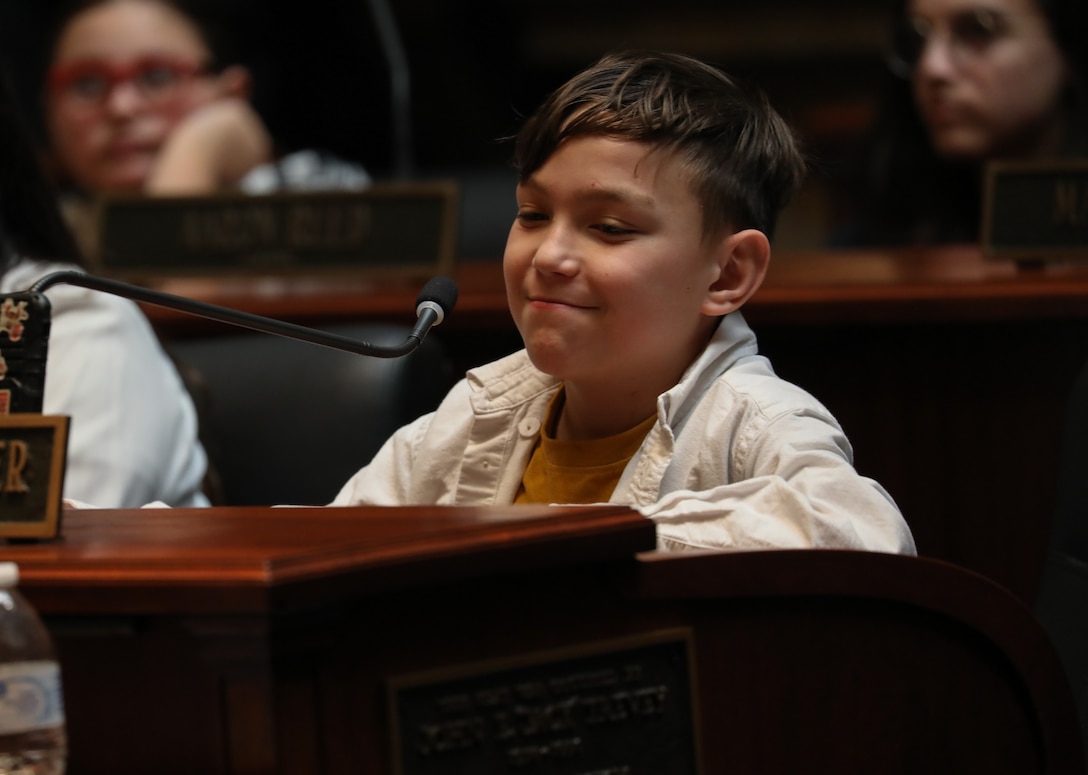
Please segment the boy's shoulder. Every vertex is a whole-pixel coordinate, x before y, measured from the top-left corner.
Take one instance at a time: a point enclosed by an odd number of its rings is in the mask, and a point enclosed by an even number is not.
[[[717,384],[720,389],[730,392],[740,400],[750,403],[765,413],[772,414],[790,411],[807,410],[830,414],[824,405],[812,394],[803,387],[780,376],[776,373],[771,362],[764,356],[744,358],[719,377]]]
[[[767,420],[789,414],[806,413],[833,420],[832,415],[818,399],[802,387],[779,376],[768,358],[759,352],[755,335],[742,316],[735,313],[725,318],[690,375],[670,392],[673,402],[703,416],[703,420],[714,424],[743,422],[743,418],[752,419],[757,416]]]

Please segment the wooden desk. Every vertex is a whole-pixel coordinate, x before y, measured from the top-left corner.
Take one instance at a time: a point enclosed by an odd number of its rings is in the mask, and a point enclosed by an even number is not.
[[[938,248],[890,250],[793,251],[774,254],[763,286],[744,308],[749,320],[764,324],[940,322],[1088,317],[1088,262],[1024,268],[1009,261],[986,259],[975,246],[950,246]],[[414,299],[424,282],[332,278],[181,278],[160,283],[163,290],[257,314],[304,323],[362,319],[414,321]],[[441,330],[505,330],[514,327],[508,313],[500,260],[461,261],[453,275],[461,293],[455,310]],[[155,307],[145,309],[158,328],[169,336],[197,333],[214,324],[188,315]]]
[[[921,552],[981,571],[1030,601],[1035,597],[1053,509],[1058,441],[1067,394],[1079,367],[1088,360],[1088,265],[1073,264],[1023,268],[1007,261],[987,261],[974,246],[955,246],[942,249],[786,252],[774,255],[765,285],[743,309],[778,373],[814,393],[839,418],[854,446],[858,469],[881,482],[893,494],[912,526]],[[173,282],[166,289],[252,312],[312,325],[345,320],[411,320],[419,284],[378,286],[316,280],[283,281]],[[521,344],[506,308],[499,261],[463,262],[454,274],[462,292],[455,312],[434,333],[449,349],[459,367],[468,368],[514,350]],[[167,339],[226,330],[224,326],[151,307],[147,310],[157,328]]]
[[[408,634],[425,612],[397,599],[402,595],[439,595],[465,581],[543,570],[556,574],[629,557],[656,544],[651,522],[622,507],[576,508],[518,507],[495,511],[476,509],[269,508],[66,511],[60,542],[4,547],[3,558],[19,563],[22,588],[54,633],[61,657],[73,773],[389,773],[381,684],[349,686],[356,669],[376,679],[370,659],[390,659],[402,648],[443,653],[444,627],[417,642]],[[468,602],[478,615],[485,604]]]
[[[795,324],[875,324],[983,322],[1048,319],[1088,318],[1088,262],[1031,266],[1020,266],[1011,261],[986,259],[977,247],[969,245],[919,249],[820,251],[791,252],[773,256],[765,283],[744,309],[752,324],[782,325]]]
[[[69,724],[72,773],[520,773],[573,773],[618,766],[631,775],[736,772],[938,773],[1003,772],[1084,775],[1071,693],[1048,642],[1028,611],[1007,592],[978,575],[937,561],[859,552],[794,551],[677,555],[636,554],[653,545],[652,524],[624,508],[525,509],[233,509],[67,512],[60,543],[5,547],[4,556],[21,564],[25,594],[42,611],[59,645]]]

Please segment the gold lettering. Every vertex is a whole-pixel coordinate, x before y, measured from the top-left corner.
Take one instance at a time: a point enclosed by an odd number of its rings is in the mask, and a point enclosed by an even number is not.
[[[343,239],[344,247],[358,248],[364,244],[371,227],[370,220],[371,209],[367,206],[357,205],[348,209]]]
[[[299,205],[290,209],[288,217],[288,247],[293,249],[310,250],[320,249],[329,250],[344,250],[362,246],[370,229],[370,208],[360,205],[351,206],[337,203],[323,205]]]
[[[289,248],[298,249],[304,249],[313,248],[318,242],[320,238],[320,210],[314,207],[298,206],[291,209],[289,219],[288,242]]]
[[[494,714],[492,718],[493,724],[495,731],[495,739],[499,741],[505,741],[519,737],[518,727],[515,719],[509,711],[501,711]]]
[[[418,728],[417,751],[423,756],[428,756],[476,748],[482,745],[487,738],[485,720],[479,717],[471,717],[466,719],[430,724],[423,724]]]
[[[539,681],[529,681],[518,684],[514,687],[517,698],[523,701],[530,701],[546,697],[547,695],[547,688],[545,684]]]
[[[22,494],[30,491],[23,475],[29,460],[29,454],[27,442],[20,440],[11,440],[10,442],[0,441],[0,462],[3,462],[3,453],[5,449],[8,451],[6,476],[4,478],[4,486],[0,490],[12,493]]]
[[[579,702],[579,698],[573,697],[568,699],[542,705],[519,705],[514,708],[514,714],[520,721],[520,733],[526,736],[530,736],[545,732],[552,732],[573,729],[576,725],[574,715]]]
[[[217,251],[256,250],[276,246],[278,238],[277,218],[273,207],[244,206],[240,207],[208,209],[186,212],[182,222],[182,240],[187,250],[195,251]]]
[[[569,759],[580,753],[583,747],[583,741],[577,737],[572,737],[553,740],[549,742],[512,747],[507,750],[507,760],[510,765],[517,768],[522,768],[532,765],[540,766],[549,760],[560,759]]]
[[[504,705],[510,703],[510,692],[509,687],[496,687],[477,690],[475,694],[475,701],[482,707],[494,707]]]
[[[1085,188],[1075,180],[1055,180],[1054,189],[1054,207],[1052,213],[1052,222],[1059,226],[1074,226],[1082,224],[1088,215],[1088,196],[1086,196]]]
[[[664,711],[667,687],[663,686],[642,688],[631,692],[619,692],[613,695],[613,699],[618,703],[624,706],[627,712],[634,716],[642,716],[661,715]]]

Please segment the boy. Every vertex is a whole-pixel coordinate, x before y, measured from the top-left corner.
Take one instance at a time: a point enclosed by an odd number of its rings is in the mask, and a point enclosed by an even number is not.
[[[813,397],[775,376],[738,309],[759,288],[767,267],[775,218],[803,178],[803,162],[787,127],[761,95],[743,89],[722,73],[696,60],[667,54],[631,53],[607,56],[557,90],[525,124],[516,141],[518,211],[503,255],[507,296],[526,349],[468,373],[436,411],[397,431],[370,463],[348,481],[331,505],[570,503],[616,502],[630,505],[656,521],[661,549],[835,547],[914,553],[914,545],[906,523],[885,490],[852,469],[850,447],[835,419]]]

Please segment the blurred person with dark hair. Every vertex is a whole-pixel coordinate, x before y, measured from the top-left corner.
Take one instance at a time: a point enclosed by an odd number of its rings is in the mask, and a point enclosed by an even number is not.
[[[274,140],[250,101],[251,77],[248,68],[237,62],[224,29],[207,3],[201,6],[181,0],[78,0],[63,7],[54,23],[44,98],[45,122],[52,168],[62,186],[88,200],[102,194],[196,195],[232,190],[255,194],[284,190],[361,189],[370,183],[369,175],[359,166],[311,149],[277,157]]]
[[[1088,55],[1088,5],[1082,0],[899,0],[895,4],[889,74],[876,125],[856,179],[850,181],[848,227],[838,235],[841,242],[856,244],[930,244],[977,241],[980,221],[984,165],[995,160],[1038,160],[1082,156],[1088,152],[1088,89],[1085,60]]]
[[[205,453],[199,442],[197,416],[188,391],[136,303],[121,298],[71,286],[57,286],[46,291],[52,311],[42,412],[71,417],[63,496],[105,507],[134,507],[157,499],[176,506],[208,506],[202,487],[207,467]],[[0,294],[24,291],[47,273],[84,268],[84,261],[59,211],[56,193],[41,170],[28,127],[19,113],[10,83],[0,76]]]

